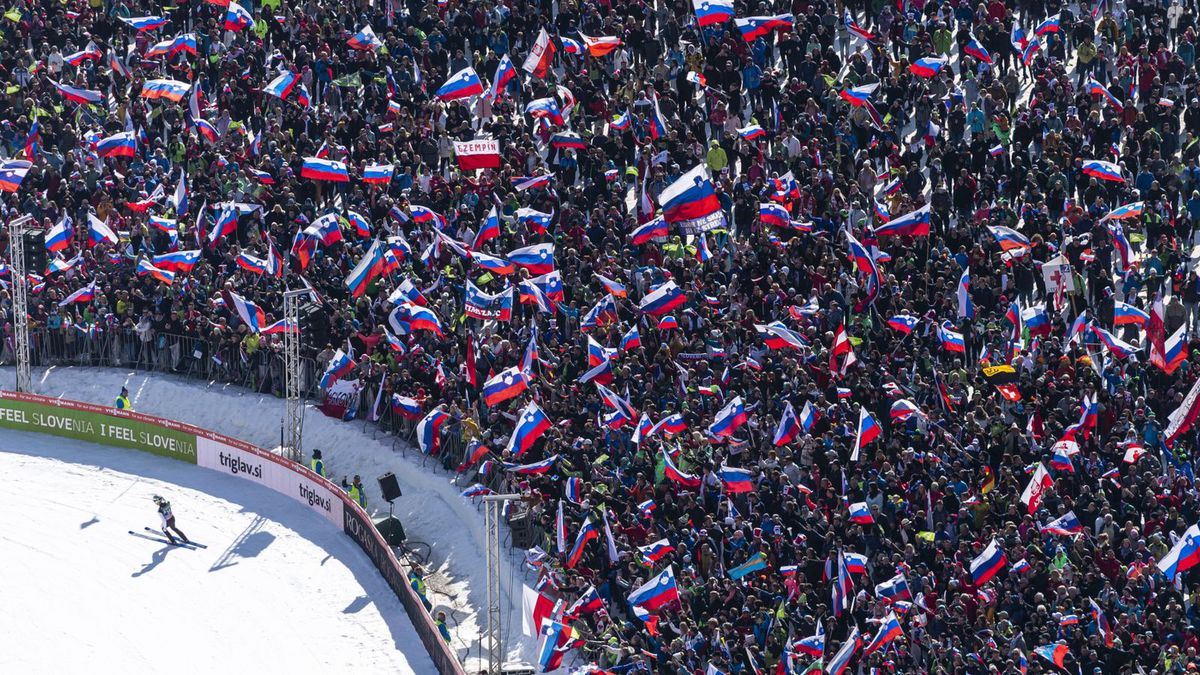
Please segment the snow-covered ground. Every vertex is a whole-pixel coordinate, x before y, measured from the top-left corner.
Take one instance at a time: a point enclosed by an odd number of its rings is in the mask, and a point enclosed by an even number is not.
[[[456,486],[445,472],[434,472],[432,466],[422,466],[420,452],[411,448],[405,453],[392,450],[392,437],[382,435],[376,441],[362,422],[345,422],[330,418],[309,407],[304,420],[304,450],[322,449],[327,472],[336,483],[344,475],[360,475],[367,490],[367,511],[386,515],[388,507],[379,494],[376,478],[391,470],[396,476],[404,496],[395,502],[395,516],[402,521],[410,542],[419,541],[431,547],[426,579],[434,611],[447,610],[454,649],[470,673],[482,657],[479,638],[485,622],[487,574],[482,512],[459,495],[466,486]],[[129,389],[133,410],[194,424],[270,449],[279,446],[283,401],[272,396],[253,393],[236,386],[202,382],[168,375],[98,368],[56,367],[33,371],[34,392],[110,406],[123,385]],[[522,582],[533,584],[521,570],[519,553],[502,552],[501,573],[502,606],[509,609],[503,619],[507,661],[533,661],[535,642],[521,634],[520,591]],[[1,386],[12,388],[13,369],[0,370]]]
[[[148,454],[43,435],[0,429],[0,548],[3,552],[0,628],[6,647],[0,651],[0,672],[22,673],[145,672],[346,672],[437,673],[398,600],[354,542],[311,510],[298,508],[288,497],[233,477]],[[180,529],[207,549],[178,548],[128,533],[160,524],[151,496],[156,493],[171,500]]]

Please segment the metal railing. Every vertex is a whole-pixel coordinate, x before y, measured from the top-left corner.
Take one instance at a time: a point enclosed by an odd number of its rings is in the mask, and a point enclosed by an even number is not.
[[[236,339],[182,335],[130,328],[85,331],[75,326],[39,327],[31,333],[30,357],[33,366],[67,365],[126,368],[135,370],[169,373],[211,382],[223,382],[282,397],[284,385],[282,347],[273,344],[266,348],[248,349]],[[320,376],[313,358],[302,357],[302,390],[307,397],[317,398]],[[0,353],[0,361],[7,365],[14,362],[16,356],[9,343]]]

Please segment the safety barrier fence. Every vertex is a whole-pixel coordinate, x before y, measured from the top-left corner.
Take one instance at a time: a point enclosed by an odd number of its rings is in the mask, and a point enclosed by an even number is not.
[[[344,531],[366,554],[400,600],[435,666],[442,675],[463,675],[464,670],[409,583],[406,573],[367,513],[339,487],[305,467],[243,441],[188,424],[126,410],[20,392],[0,391],[0,427],[43,433],[148,452],[248,480],[291,497]],[[52,337],[38,345],[38,350],[60,350],[56,358],[67,357],[68,341],[54,342]],[[135,353],[137,363],[156,363],[163,350],[151,347]],[[112,350],[124,356],[124,342],[104,342],[93,354]],[[170,358],[175,358],[169,342],[165,347]]]

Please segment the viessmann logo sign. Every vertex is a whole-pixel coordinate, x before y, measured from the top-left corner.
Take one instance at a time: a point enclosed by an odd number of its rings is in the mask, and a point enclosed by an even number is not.
[[[51,434],[87,441],[135,449],[196,463],[196,436],[190,433],[158,426],[138,420],[97,412],[4,397],[0,402],[0,427]]]

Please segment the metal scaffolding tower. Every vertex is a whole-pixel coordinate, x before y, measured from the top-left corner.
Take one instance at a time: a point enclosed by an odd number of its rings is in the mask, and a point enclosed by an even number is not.
[[[482,641],[488,653],[488,674],[493,675],[500,675],[505,653],[503,646],[502,616],[499,567],[500,553],[500,522],[503,516],[503,506],[506,501],[519,501],[525,497],[520,494],[495,494],[482,497],[485,510],[485,531],[488,578],[487,591],[487,622]]]
[[[31,377],[27,300],[27,273],[24,253],[24,241],[25,225],[32,220],[32,216],[26,215],[9,222],[9,252],[13,290],[14,332],[14,340],[16,363],[16,390],[23,392],[32,392]]]
[[[284,455],[295,462],[302,462],[302,435],[304,408],[302,393],[302,365],[300,355],[300,329],[299,318],[300,298],[306,296],[311,292],[307,289],[288,291],[284,293],[284,317],[286,330],[284,331],[285,387],[285,411],[283,421],[283,437],[282,442]]]

